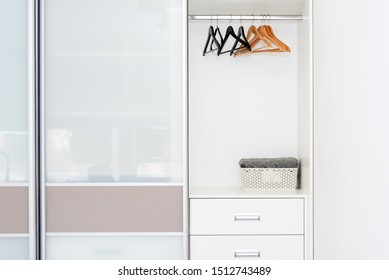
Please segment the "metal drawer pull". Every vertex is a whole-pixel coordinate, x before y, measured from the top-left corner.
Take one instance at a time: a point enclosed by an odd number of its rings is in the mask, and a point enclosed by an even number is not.
[[[236,221],[260,221],[260,215],[258,214],[235,214],[234,219]]]
[[[236,252],[235,250],[234,257],[237,258],[260,258],[260,252],[257,250],[246,250],[248,251],[242,250],[237,250]]]

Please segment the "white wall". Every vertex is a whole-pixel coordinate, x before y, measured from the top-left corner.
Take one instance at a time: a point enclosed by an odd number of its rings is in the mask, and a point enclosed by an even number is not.
[[[293,51],[289,54],[285,53],[249,55],[233,58],[228,55],[219,56],[213,55],[202,56],[210,22],[191,21],[189,27],[189,149],[190,187],[241,187],[238,161],[242,158],[249,157],[270,157],[297,156],[297,22],[272,22],[271,24],[277,36],[287,44]],[[219,23],[223,33],[229,22]],[[252,23],[248,21],[242,24],[247,29]],[[232,24],[236,29],[240,25],[239,21]]]
[[[388,2],[377,0],[340,1],[336,0],[315,0],[314,5],[314,61],[315,129],[314,172],[315,184],[314,195],[315,217],[314,255],[316,259],[389,259],[389,245],[388,241],[389,231],[389,178],[388,174],[389,142],[389,119],[388,112],[389,96],[388,91],[389,55],[385,48],[389,42],[387,31],[389,24],[387,13],[389,6]]]

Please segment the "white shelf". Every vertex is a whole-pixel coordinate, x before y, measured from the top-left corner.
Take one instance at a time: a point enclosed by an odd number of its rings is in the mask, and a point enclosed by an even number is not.
[[[189,193],[189,198],[193,199],[216,198],[305,198],[308,194],[302,190],[298,189],[299,190],[244,190],[239,187],[230,188],[218,187],[191,187]]]
[[[191,0],[189,3],[189,14],[202,14],[225,15],[229,15],[233,10],[233,14],[264,14],[300,14],[305,0],[245,0],[243,4],[241,0]]]

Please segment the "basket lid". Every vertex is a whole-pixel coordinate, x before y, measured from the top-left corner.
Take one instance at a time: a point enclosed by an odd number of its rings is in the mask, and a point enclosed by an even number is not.
[[[284,158],[246,158],[239,160],[239,164],[241,168],[298,168],[298,159],[291,157],[288,157]]]

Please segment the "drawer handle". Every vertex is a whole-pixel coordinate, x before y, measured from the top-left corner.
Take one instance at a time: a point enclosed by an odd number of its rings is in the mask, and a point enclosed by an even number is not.
[[[260,258],[260,251],[256,250],[236,250],[234,254],[234,257],[237,258]]]
[[[260,221],[260,215],[258,214],[235,214],[234,219],[236,221]]]

